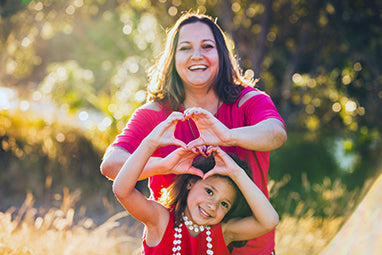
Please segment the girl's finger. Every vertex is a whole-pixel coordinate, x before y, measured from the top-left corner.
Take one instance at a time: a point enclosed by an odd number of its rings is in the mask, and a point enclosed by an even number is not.
[[[204,174],[202,170],[199,169],[194,167],[190,167],[187,172],[187,174],[190,174],[198,176],[202,178],[202,179],[204,178]]]
[[[211,169],[211,170],[204,174],[203,178],[202,176],[203,180],[204,180],[211,176],[215,174],[215,173],[214,169]]]

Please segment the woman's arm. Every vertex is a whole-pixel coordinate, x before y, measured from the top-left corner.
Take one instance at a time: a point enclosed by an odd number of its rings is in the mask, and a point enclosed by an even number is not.
[[[220,174],[229,176],[234,181],[241,191],[252,211],[253,216],[229,220],[227,223],[223,224],[223,234],[227,245],[233,241],[249,240],[257,237],[270,231],[277,226],[279,220],[279,216],[267,198],[245,172],[242,168],[237,165],[232,158],[218,147],[212,147],[206,152],[209,154],[213,153],[216,163],[215,167],[205,175],[204,179],[214,174]]]
[[[192,161],[194,154],[188,151],[177,149],[166,157],[167,158],[153,157],[151,156],[148,160],[141,173],[138,180],[142,180],[158,174],[164,175],[165,174],[192,174],[200,176],[203,174],[200,169],[198,169],[192,166]],[[105,176],[112,180],[114,180],[118,174],[122,167],[126,161],[131,155],[129,152],[122,148],[117,146],[109,147],[106,152],[102,163],[101,164],[101,173]]]
[[[107,148],[107,149],[104,155],[103,160],[100,167],[101,173],[109,179],[114,180],[118,174],[122,167],[126,161],[131,155],[128,151],[121,147],[117,146],[111,146]],[[141,174],[138,180],[142,180],[157,174],[161,170],[163,175],[164,166],[161,163],[161,158],[157,157],[150,157]]]
[[[198,128],[200,135],[198,139],[191,141],[188,145],[189,149],[203,145],[224,146],[238,146],[246,149],[260,151],[270,151],[278,148],[287,140],[286,131],[283,123],[279,120],[274,118],[270,118],[251,126],[229,129],[208,111],[201,108],[191,108],[186,110],[186,118],[192,118],[195,122]]]

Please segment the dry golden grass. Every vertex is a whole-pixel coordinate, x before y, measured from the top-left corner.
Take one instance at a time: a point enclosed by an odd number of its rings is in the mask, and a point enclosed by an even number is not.
[[[99,226],[96,226],[90,218],[83,218],[78,220],[78,223],[74,223],[74,209],[68,206],[73,199],[70,195],[64,196],[61,208],[51,208],[42,216],[39,215],[39,210],[33,207],[33,197],[29,192],[23,205],[16,211],[13,207],[5,212],[0,212],[0,254],[5,255],[41,255],[45,254],[64,255],[89,255],[108,254],[112,255],[123,254],[140,254],[139,250],[141,241],[140,239],[117,231],[120,224],[118,220],[124,217],[128,217],[127,212],[117,213]]]
[[[33,195],[29,193],[23,205],[17,210],[12,208],[5,212],[0,212],[0,254],[7,255],[38,255],[42,254],[67,255],[85,254],[90,255],[104,254],[113,255],[127,254],[136,255],[140,254],[141,241],[139,237],[134,237],[122,229],[118,220],[124,217],[130,217],[126,212],[118,213],[99,226],[95,226],[91,219],[83,217],[75,222],[74,217],[75,212],[71,205],[75,199],[76,194],[65,192],[61,208],[50,208],[43,215],[39,215],[39,210],[33,207]],[[342,218],[330,219],[318,219],[307,214],[301,217],[283,216],[277,229],[276,236],[276,247],[277,253],[282,255],[297,254],[318,254],[336,233],[343,220]],[[137,229],[141,230],[142,225],[138,224]]]
[[[276,230],[276,250],[277,254],[285,255],[306,254],[312,255],[319,254],[323,249],[335,235],[343,222],[343,218],[324,219],[310,216],[311,215],[306,215],[302,217],[283,216]]]

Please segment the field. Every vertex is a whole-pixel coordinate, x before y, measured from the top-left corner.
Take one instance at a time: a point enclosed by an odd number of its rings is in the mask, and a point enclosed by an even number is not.
[[[96,225],[92,219],[83,216],[82,208],[73,208],[72,204],[75,194],[70,194],[66,192],[63,197],[61,206],[57,208],[35,208],[33,195],[28,193],[23,205],[17,209],[13,207],[5,212],[0,212],[0,254],[7,255],[40,255],[44,254],[67,255],[87,254],[91,255],[102,254],[115,255],[124,254],[139,255],[140,251],[142,225],[136,222],[124,211],[115,214],[100,225]],[[277,253],[282,255],[295,254],[318,254],[336,233],[343,222],[343,218],[324,219],[313,217],[308,213],[304,215],[288,216],[282,216],[276,234],[276,245]]]

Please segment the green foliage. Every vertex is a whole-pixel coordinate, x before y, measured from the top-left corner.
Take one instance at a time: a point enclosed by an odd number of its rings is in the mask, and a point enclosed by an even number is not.
[[[369,179],[373,179],[382,171],[377,168],[380,166],[380,159],[374,155],[359,155],[363,152],[354,144],[350,138],[344,139],[340,137],[317,137],[305,136],[298,133],[289,133],[287,143],[280,148],[271,153],[271,164],[269,172],[273,189],[271,189],[271,199],[275,207],[282,210],[280,212],[292,215],[303,215],[307,213],[322,217],[338,217],[342,215],[348,215],[359,201],[363,193],[360,192]],[[364,150],[369,152],[376,150],[371,148],[369,143],[366,142]],[[381,148],[376,139],[376,146]]]
[[[31,115],[20,112],[13,117],[3,113],[0,116],[0,188],[1,200],[5,201],[9,198],[19,198],[24,195],[26,190],[31,191],[39,199],[48,202],[53,197],[55,193],[62,191],[63,187],[68,187],[73,190],[79,188],[83,193],[85,198],[94,194],[104,195],[110,193],[110,183],[99,173],[99,167],[103,151],[98,150],[83,134],[80,130],[57,123],[50,124],[41,119]]]
[[[379,63],[382,56],[381,1],[319,1],[238,1],[234,0],[222,1],[155,1],[100,0],[90,1],[18,1],[4,1],[0,8],[0,78],[2,85],[18,92],[20,98],[14,98],[15,110],[0,109],[1,164],[0,183],[2,194],[23,193],[25,188],[32,189],[38,198],[64,186],[78,184],[90,192],[105,179],[98,174],[101,155],[117,134],[122,130],[133,111],[144,103],[146,71],[160,53],[167,27],[171,26],[182,11],[195,10],[217,17],[217,21],[235,45],[234,49],[247,76],[260,77],[259,87],[270,94],[287,124],[289,136],[287,144],[272,153],[270,175],[276,182],[274,192],[291,196],[273,195],[273,199],[282,212],[292,214],[296,211],[307,212],[312,207],[318,215],[339,215],[341,206],[346,207],[346,200],[355,200],[354,192],[361,188],[364,181],[380,172],[382,114],[382,67]],[[57,112],[52,120],[45,118],[45,106],[53,106]],[[22,103],[29,105],[29,111],[18,111]],[[42,105],[35,114],[31,109],[34,104]],[[347,156],[353,159],[344,169]],[[300,200],[307,201],[302,209]],[[338,205],[328,211],[330,204]],[[95,114],[96,120],[87,117]]]

